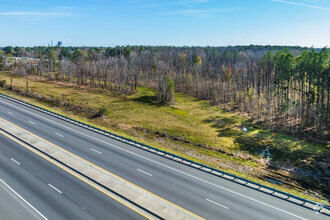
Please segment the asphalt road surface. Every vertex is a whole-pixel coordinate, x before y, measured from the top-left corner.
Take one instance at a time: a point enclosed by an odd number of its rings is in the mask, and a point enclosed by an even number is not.
[[[0,97],[0,117],[22,128],[111,172],[203,218],[212,219],[328,219],[329,217],[300,206],[230,181],[201,171],[137,148],[56,118]],[[68,218],[83,218],[112,219],[116,217],[120,219],[138,219],[144,217],[120,204],[98,191],[53,166],[11,142],[4,137],[0,137],[0,178],[16,190],[23,194],[25,199],[33,205],[49,219]],[[27,164],[25,169],[10,159],[12,158],[23,164]],[[47,184],[51,184],[64,193],[60,194]],[[19,205],[13,201],[11,206],[15,207]],[[0,196],[0,205],[4,202]]]
[[[0,134],[0,219],[146,219],[134,211],[119,203],[70,174],[36,154],[21,146],[15,142]]]

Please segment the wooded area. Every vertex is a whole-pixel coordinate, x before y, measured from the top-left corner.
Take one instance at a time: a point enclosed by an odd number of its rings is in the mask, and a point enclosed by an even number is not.
[[[328,48],[316,49],[294,47],[252,46],[222,47],[156,47],[132,46],[108,48],[77,48],[67,47],[63,48],[47,47],[21,48],[4,47],[0,52],[0,64],[2,69],[12,70],[15,75],[26,76],[28,85],[28,77],[32,75],[46,77],[50,80],[66,81],[80,85],[85,85],[102,88],[120,94],[133,94],[138,86],[144,86],[157,89],[160,103],[169,104],[174,101],[174,89],[210,101],[215,105],[219,105],[228,110],[234,110],[248,115],[256,122],[276,131],[283,132],[306,137],[323,142],[329,142],[330,117],[330,52]],[[25,61],[15,60],[15,57],[27,57],[37,59]]]

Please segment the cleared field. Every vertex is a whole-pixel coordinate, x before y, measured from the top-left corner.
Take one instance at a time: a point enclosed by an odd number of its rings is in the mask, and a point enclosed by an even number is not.
[[[90,124],[112,132],[193,160],[249,179],[309,199],[326,203],[326,199],[322,195],[326,196],[329,186],[324,182],[313,180],[312,176],[301,181],[300,176],[289,170],[296,169],[306,172],[313,169],[317,162],[329,156],[329,151],[326,145],[316,144],[260,129],[249,120],[235,113],[227,112],[206,102],[181,93],[175,93],[176,101],[172,106],[159,106],[154,98],[155,91],[149,88],[139,87],[136,94],[125,96],[119,96],[98,88],[88,88],[78,87],[61,82],[50,82],[37,78],[31,79],[29,81],[29,93],[11,91],[0,88],[1,92]],[[14,77],[13,86],[24,91],[26,87],[26,79],[21,77]],[[291,189],[279,184],[271,184],[268,180],[272,178],[279,180],[292,185]],[[305,193],[311,189],[318,191],[318,198],[312,197]],[[9,84],[10,80],[9,74],[2,72],[0,76],[0,80],[5,79]],[[102,112],[103,117],[92,117]],[[246,133],[241,129],[247,128]],[[310,184],[310,188],[305,187]]]

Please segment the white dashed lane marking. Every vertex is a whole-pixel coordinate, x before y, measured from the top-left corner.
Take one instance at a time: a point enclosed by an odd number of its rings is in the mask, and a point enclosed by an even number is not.
[[[19,165],[21,164],[15,160],[16,159],[10,158],[12,161]]]
[[[95,152],[99,154],[101,154],[103,153],[92,148],[90,148],[90,150]]]
[[[48,185],[59,193],[62,194],[62,192],[55,187],[50,184],[48,184]]]
[[[138,171],[150,176],[154,176],[153,175],[145,171],[138,169],[137,168]]]
[[[226,208],[224,209],[229,209],[229,208],[219,203],[213,201],[209,199],[206,199],[206,201],[210,202],[221,207]]]
[[[64,136],[58,133],[55,134],[59,136],[61,137],[65,137]]]

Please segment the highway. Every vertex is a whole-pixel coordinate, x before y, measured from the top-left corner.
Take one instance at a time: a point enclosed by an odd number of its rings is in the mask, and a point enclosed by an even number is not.
[[[205,219],[327,219],[328,217],[308,209],[227,180],[201,171],[137,148],[56,118],[0,97],[0,117],[98,166],[115,174],[128,181]],[[139,219],[144,217],[122,205],[67,173],[60,170],[41,158],[26,150],[11,141],[0,135],[0,161],[1,165],[0,178],[17,191],[49,219],[67,218],[104,219]],[[25,164],[26,170],[9,158],[13,158],[21,164]],[[63,195],[54,190],[48,184],[60,189]]]
[[[139,216],[136,212],[119,203],[97,190],[39,156],[21,146],[15,142],[0,134],[0,215],[0,219],[146,219],[142,216]]]

